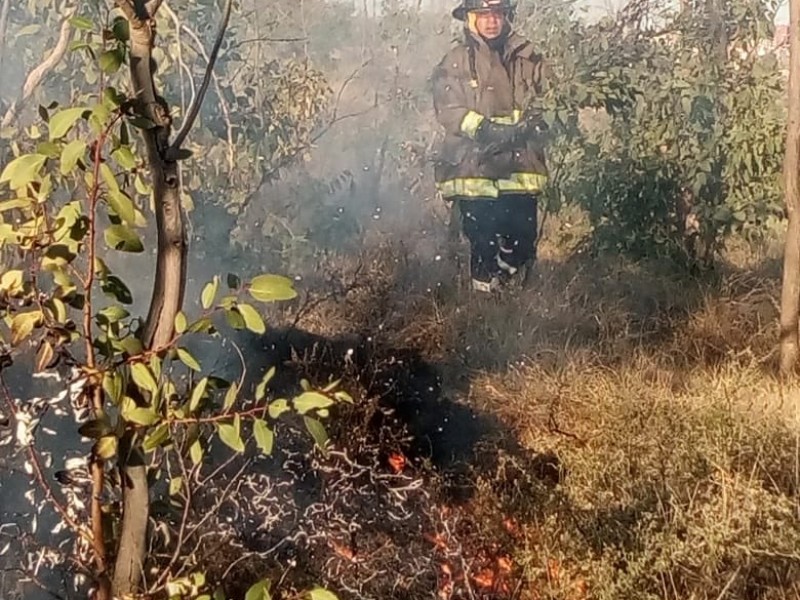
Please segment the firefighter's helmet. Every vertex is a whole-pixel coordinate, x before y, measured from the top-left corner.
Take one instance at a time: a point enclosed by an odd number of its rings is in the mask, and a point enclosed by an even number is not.
[[[457,19],[463,21],[466,19],[466,13],[471,11],[490,10],[495,10],[500,9],[504,11],[508,17],[513,17],[514,5],[511,0],[462,0],[461,4],[452,11],[452,16]]]

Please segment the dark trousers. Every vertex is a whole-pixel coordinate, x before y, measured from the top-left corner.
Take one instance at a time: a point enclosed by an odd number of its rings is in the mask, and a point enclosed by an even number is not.
[[[471,252],[470,268],[472,278],[484,282],[489,282],[492,278],[508,274],[510,269],[519,269],[522,265],[534,263],[536,256],[537,220],[538,196],[529,194],[503,194],[498,198],[471,198],[463,197],[455,198],[461,217],[462,230],[470,242]]]

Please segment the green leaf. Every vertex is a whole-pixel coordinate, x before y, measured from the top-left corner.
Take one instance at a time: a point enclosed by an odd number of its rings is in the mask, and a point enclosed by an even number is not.
[[[135,168],[137,163],[136,157],[129,146],[121,146],[110,154],[122,168],[129,171]]]
[[[234,290],[239,288],[240,284],[240,279],[236,274],[232,273],[227,273],[226,280],[228,288]]]
[[[161,423],[151,432],[145,437],[142,446],[145,452],[150,452],[164,445],[170,438],[169,423]]]
[[[200,464],[202,460],[204,452],[201,444],[199,440],[195,440],[190,449],[190,456],[192,461],[194,465]]]
[[[276,372],[275,365],[267,371],[260,382],[256,388],[255,399],[258,401],[262,400],[266,394],[266,389],[269,383],[274,376]]]
[[[43,154],[26,154],[15,159],[8,163],[0,175],[0,183],[9,182],[12,189],[19,189],[25,187],[29,183],[37,178],[42,167],[47,159],[47,156]]]
[[[223,407],[223,411],[227,412],[234,404],[236,402],[238,391],[238,384],[234,381],[228,389],[224,398]]]
[[[170,479],[169,491],[169,495],[173,496],[177,495],[180,491],[182,487],[183,483],[183,479],[181,476],[177,476]]]
[[[290,408],[287,399],[277,399],[269,404],[268,409],[269,416],[274,420],[279,418],[281,415],[290,410]]]
[[[178,334],[182,334],[186,331],[188,323],[184,312],[180,311],[175,315],[174,326],[175,330]]]
[[[102,316],[106,323],[115,323],[131,315],[129,312],[123,308],[118,306],[109,306],[99,311],[98,316]]]
[[[219,277],[215,275],[211,282],[207,283],[202,292],[201,297],[201,302],[203,309],[209,309],[213,303],[217,293],[219,282]]]
[[[108,396],[113,402],[118,403],[122,398],[123,379],[121,374],[115,371],[113,372],[105,372],[102,384],[104,390]]]
[[[133,300],[132,294],[123,281],[114,275],[108,275],[101,284],[102,291],[109,296],[124,304],[132,304]]]
[[[219,425],[219,434],[220,440],[233,450],[239,453],[243,453],[245,449],[240,433],[240,430],[238,426],[238,419],[234,419],[235,425],[224,423]]]
[[[125,420],[143,426],[148,426],[153,424],[158,421],[159,417],[152,409],[148,408],[137,407],[123,412],[122,416]]]
[[[154,376],[148,366],[143,363],[135,363],[131,365],[131,374],[134,381],[139,388],[154,394],[158,391],[158,385]]]
[[[225,311],[226,320],[230,327],[237,330],[241,330],[247,327],[246,326],[244,319],[241,314],[237,311],[233,309],[230,309]]]
[[[37,153],[44,154],[51,159],[59,159],[61,154],[62,148],[59,142],[49,141],[44,141],[37,144],[36,151]]]
[[[294,290],[293,283],[289,278],[277,275],[267,274],[256,276],[251,282],[248,289],[251,296],[258,301],[266,302],[291,300],[297,296],[297,292]]]
[[[100,174],[109,191],[119,190],[119,184],[114,173],[110,167],[106,162],[100,164],[99,170]]]
[[[250,304],[237,304],[236,308],[243,318],[246,326],[252,332],[259,334],[264,334],[266,330],[265,324],[261,316]]]
[[[309,432],[317,445],[323,453],[327,453],[328,436],[324,426],[319,420],[304,415],[304,422]]]
[[[87,147],[86,142],[80,139],[76,139],[65,145],[61,152],[60,165],[60,171],[62,175],[66,175],[73,171],[77,165],[78,161],[84,157]]]
[[[196,371],[201,371],[201,367],[198,361],[193,357],[189,351],[182,347],[178,347],[177,352],[179,359],[188,367]]]
[[[124,43],[128,41],[130,36],[128,20],[125,17],[116,17],[112,26],[112,31],[115,38],[119,41]]]
[[[143,253],[144,247],[140,238],[136,233],[126,226],[122,225],[110,225],[104,232],[104,236],[106,243],[110,248],[126,252],[137,253]]]
[[[136,215],[133,201],[122,191],[118,189],[116,190],[109,190],[108,197],[109,204],[116,214],[125,222],[130,225],[134,225],[136,221]]]
[[[123,62],[123,56],[122,51],[118,48],[107,50],[100,54],[98,61],[101,70],[108,74],[113,74],[120,68]]]
[[[18,198],[16,199],[8,200],[0,202],[0,213],[8,211],[22,208],[23,209],[30,209],[33,203],[33,198]]]
[[[31,335],[35,327],[40,321],[43,315],[40,310],[19,313],[14,316],[11,322],[11,343],[14,347],[19,344]]]
[[[104,437],[103,437],[96,442],[93,449],[94,454],[101,459],[107,460],[116,455],[118,443],[117,437],[113,435],[109,435]]]
[[[274,433],[263,419],[255,419],[253,423],[253,431],[254,437],[258,446],[265,455],[271,455],[274,443]]]
[[[249,588],[245,596],[245,600],[271,600],[270,590],[271,584],[270,580],[265,579],[265,580],[260,581]]]
[[[101,418],[88,421],[84,423],[79,427],[78,432],[82,437],[98,440],[111,433],[112,429],[110,424],[107,418],[101,416]]]
[[[304,414],[312,410],[326,408],[334,404],[333,400],[326,396],[318,392],[308,391],[293,399],[294,406],[298,413]]]
[[[337,596],[331,592],[323,588],[319,587],[316,587],[309,591],[310,600],[338,600]]]
[[[90,31],[94,28],[94,24],[89,18],[81,16],[74,16],[69,20],[70,24],[79,29]]]
[[[189,408],[189,412],[194,412],[199,405],[205,393],[208,383],[208,377],[203,377],[195,386],[190,397]]]
[[[14,295],[22,291],[23,287],[24,274],[22,270],[14,269],[4,272],[0,278],[0,290],[1,290],[11,295]]]
[[[206,317],[202,317],[187,327],[187,332],[192,333],[207,333],[213,330],[213,323],[210,318]]]
[[[352,404],[354,403],[353,398],[346,392],[341,390],[334,393],[334,396],[337,400]]]
[[[74,107],[61,110],[54,114],[50,115],[48,126],[49,130],[49,137],[51,141],[59,139],[65,136],[85,112],[89,110],[88,107]]]

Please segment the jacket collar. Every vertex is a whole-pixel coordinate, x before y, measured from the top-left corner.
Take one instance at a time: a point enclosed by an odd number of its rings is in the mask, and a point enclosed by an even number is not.
[[[534,52],[533,46],[530,41],[513,31],[507,33],[507,39],[504,48],[504,54],[503,58],[507,59],[517,55],[524,57],[529,59]],[[487,42],[479,35],[466,28],[465,33],[469,40],[483,50],[489,48]]]

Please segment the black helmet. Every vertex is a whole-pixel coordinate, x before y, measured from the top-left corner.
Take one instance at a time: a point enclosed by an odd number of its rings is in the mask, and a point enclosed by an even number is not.
[[[452,11],[452,16],[458,20],[465,21],[467,11],[480,10],[502,9],[508,15],[513,14],[514,6],[510,0],[462,0],[462,3]]]

